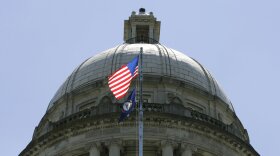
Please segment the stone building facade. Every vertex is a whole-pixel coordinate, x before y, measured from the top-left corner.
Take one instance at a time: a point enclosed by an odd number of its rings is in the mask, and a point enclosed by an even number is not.
[[[107,77],[124,64],[128,63],[132,58],[139,54],[140,47],[143,47],[143,69],[144,79],[143,83],[144,117],[144,156],[255,156],[259,155],[250,144],[247,132],[235,113],[232,104],[209,71],[194,59],[180,52],[162,45],[158,42],[160,34],[160,22],[154,17],[153,13],[146,13],[144,9],[140,9],[138,13],[132,12],[131,16],[124,23],[124,43],[103,52],[86,60],[78,66],[60,87],[51,101],[46,113],[34,131],[32,140],[19,155],[24,156],[132,156],[137,155],[137,111],[133,112],[124,122],[118,124],[118,118],[121,110],[119,105],[124,100],[116,101],[109,89]],[[131,84],[137,86],[137,80]]]

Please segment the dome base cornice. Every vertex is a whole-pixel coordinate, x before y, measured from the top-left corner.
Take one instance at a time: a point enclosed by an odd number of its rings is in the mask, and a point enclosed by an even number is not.
[[[119,125],[117,121],[119,114],[118,112],[92,116],[89,109],[72,115],[53,124],[53,129],[41,136],[33,139],[29,145],[21,152],[20,156],[35,155],[37,152],[68,138],[84,134],[86,138],[94,138],[95,141],[103,142],[112,138],[121,138],[124,140],[131,140],[135,139],[136,129],[135,114],[133,114],[124,122]],[[197,135],[202,135],[217,141],[228,146],[235,151],[258,156],[259,154],[247,143],[241,139],[227,131],[223,125],[214,119],[206,115],[201,116],[202,114],[194,111],[190,111],[190,117],[167,113],[145,112],[144,123],[144,140],[148,139],[150,134],[154,140],[165,140],[167,136],[155,134],[164,134],[171,129],[175,129],[179,132],[180,131],[185,132],[190,134],[194,133]],[[169,135],[169,139],[183,142],[190,139],[183,139],[175,135]],[[125,133],[121,132],[126,129],[130,129],[130,131]],[[107,137],[104,136],[105,133]]]

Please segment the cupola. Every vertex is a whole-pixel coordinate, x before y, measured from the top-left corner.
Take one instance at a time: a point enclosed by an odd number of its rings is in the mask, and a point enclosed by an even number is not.
[[[157,43],[159,42],[160,32],[160,21],[159,21],[154,17],[153,12],[147,13],[146,12],[144,8],[140,8],[138,13],[137,14],[134,10],[129,18],[129,19],[124,21],[124,41],[127,43],[148,43],[152,44]]]

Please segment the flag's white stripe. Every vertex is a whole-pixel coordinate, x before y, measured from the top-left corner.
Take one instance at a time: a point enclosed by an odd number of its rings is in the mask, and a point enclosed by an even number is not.
[[[128,87],[125,91],[120,94],[116,95],[116,98],[120,97],[125,94],[128,90]]]
[[[113,92],[114,94],[118,94],[118,93],[123,91],[125,89],[129,88],[130,83],[128,83],[128,84],[124,86],[120,89],[118,89],[118,90]]]
[[[120,92],[116,93],[115,96],[119,96],[120,95],[125,93],[123,92],[126,92],[129,88],[128,86],[127,88],[123,88]]]
[[[132,77],[135,78],[139,75],[137,74],[136,74]]]
[[[134,79],[137,75],[138,77],[138,65],[133,75],[133,77]]]
[[[113,78],[117,78],[121,76],[117,74],[121,73],[119,72],[124,72],[124,70],[128,69],[127,70],[126,72],[125,70],[125,73],[130,72],[129,68],[126,66],[124,67],[120,70],[115,73],[113,74],[115,75],[110,76],[109,80],[110,82]],[[136,66],[134,73],[138,71],[138,66]],[[114,76],[118,75],[117,77]]]
[[[121,77],[125,74],[129,74],[129,70],[127,68],[124,72],[123,70],[122,73],[118,73],[117,75],[113,75],[113,77],[108,81],[111,82]]]
[[[115,78],[113,77],[117,75],[122,72],[123,72],[123,71],[128,69],[127,65],[126,67],[124,67],[120,69],[115,73],[111,76],[110,76],[109,80],[111,80],[113,78]]]
[[[138,65],[135,69],[135,72],[138,71]]]
[[[110,88],[114,86],[119,83],[120,83],[124,80],[132,76],[128,75],[130,74],[127,75],[122,78],[118,80],[113,83],[110,83],[109,81],[109,86]]]
[[[114,93],[115,90],[128,83],[130,84],[130,82],[132,78],[130,78],[125,81],[113,87],[111,87],[111,91],[113,91]]]
[[[123,86],[127,86],[125,85],[130,84],[131,81],[127,81],[126,83],[123,83],[113,88],[111,88],[111,91],[114,92],[123,88],[125,87]]]
[[[109,86],[111,88],[119,85],[120,84],[121,84],[127,81],[127,80],[131,80],[131,76],[129,75],[126,76],[121,79],[118,79],[120,80],[113,82],[115,83],[110,83]]]
[[[128,71],[130,70],[126,71],[123,73],[110,80],[109,79],[109,83],[111,83],[116,80],[118,80],[118,79],[127,75],[129,76],[130,75],[130,71]]]
[[[121,73],[119,71],[113,75],[109,78],[109,82],[115,81],[114,80],[119,78],[120,77],[125,73],[126,74],[130,72],[130,69],[129,71],[128,67],[124,67],[124,68],[120,70],[120,71],[124,72],[122,74],[118,74]],[[138,72],[138,66],[136,66],[134,73],[137,72]],[[122,71],[125,70],[126,70],[127,69],[127,71]]]
[[[138,72],[138,70],[135,70],[134,74],[137,74]]]
[[[113,79],[112,81],[108,82],[110,87],[112,87],[117,83],[122,83],[120,82],[124,81],[130,77],[132,76],[130,74],[126,74],[121,77],[117,79]]]

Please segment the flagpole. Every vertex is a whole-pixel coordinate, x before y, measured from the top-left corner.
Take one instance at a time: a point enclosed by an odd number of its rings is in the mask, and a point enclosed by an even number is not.
[[[139,137],[138,139],[139,143],[139,156],[143,156],[143,110],[142,105],[143,101],[142,94],[142,83],[143,79],[142,66],[142,57],[143,49],[141,46],[140,51],[140,78],[139,76],[140,82],[140,90],[139,107],[139,115],[138,120],[139,120],[138,122],[139,126],[138,124],[139,130],[138,128],[139,133],[138,131]]]

